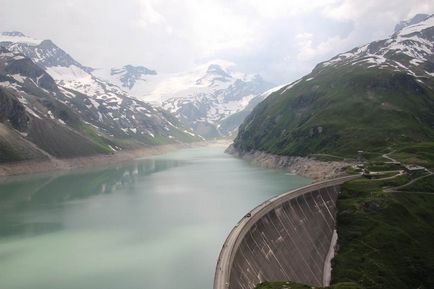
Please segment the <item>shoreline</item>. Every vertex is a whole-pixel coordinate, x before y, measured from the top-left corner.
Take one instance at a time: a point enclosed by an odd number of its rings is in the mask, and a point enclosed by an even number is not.
[[[344,172],[344,168],[350,165],[350,163],[341,161],[320,161],[307,157],[275,155],[261,151],[240,151],[231,144],[224,152],[247,161],[254,165],[266,168],[287,170],[289,173],[312,179],[316,181],[331,179],[348,175]]]
[[[46,160],[38,161],[33,160],[0,164],[0,177],[16,176],[50,172],[59,170],[66,171],[82,168],[94,168],[117,164],[139,158],[158,155],[182,149],[200,147],[206,146],[212,144],[223,143],[223,142],[228,144],[229,142],[217,140],[218,141],[205,141],[190,143],[168,144],[141,148],[139,149],[119,151],[113,154],[105,155],[96,155],[72,158],[68,159],[60,159],[54,158]]]

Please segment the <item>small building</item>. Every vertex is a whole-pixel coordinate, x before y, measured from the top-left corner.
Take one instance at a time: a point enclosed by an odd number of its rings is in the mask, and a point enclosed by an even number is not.
[[[425,167],[417,165],[407,165],[405,166],[404,167],[406,172],[410,174],[413,173],[428,171],[427,170]]]
[[[355,168],[360,169],[364,169],[365,167],[363,163],[359,163],[355,165]]]

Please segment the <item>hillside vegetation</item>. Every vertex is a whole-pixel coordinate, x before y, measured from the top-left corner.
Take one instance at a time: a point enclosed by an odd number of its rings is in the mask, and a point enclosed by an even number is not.
[[[358,150],[379,151],[389,146],[425,141],[434,139],[434,130],[431,125],[434,121],[434,90],[416,81],[414,77],[403,73],[377,70],[365,70],[353,67],[345,67],[338,70],[333,69],[322,73],[310,81],[303,80],[289,90],[277,92],[257,106],[241,127],[235,143],[240,150],[260,150],[282,155],[306,155],[314,153],[331,153],[345,155],[355,155]]]
[[[240,127],[234,146],[239,151],[257,150],[280,155],[291,155],[306,156],[320,153],[351,157],[356,155],[359,150],[374,152],[384,152],[391,148],[398,149],[419,143],[434,141],[434,35],[433,16],[413,27],[404,28],[399,32],[388,39],[377,41],[341,54],[316,66],[312,72],[299,80],[285,86],[272,94],[255,108]]]

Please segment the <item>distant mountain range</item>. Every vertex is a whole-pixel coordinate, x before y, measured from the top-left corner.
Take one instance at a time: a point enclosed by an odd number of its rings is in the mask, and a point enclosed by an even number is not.
[[[2,130],[0,134],[0,148],[2,161],[54,157],[73,157],[160,144],[186,142],[230,135],[235,133],[239,125],[256,104],[263,100],[267,94],[262,93],[272,86],[258,75],[248,75],[231,70],[231,63],[224,61],[217,61],[201,65],[191,71],[175,74],[159,74],[154,70],[142,66],[126,65],[120,68],[96,69],[82,65],[66,52],[49,40],[40,40],[27,36],[20,32],[2,32],[0,36],[0,57],[1,61],[0,74],[0,89],[2,93],[0,123]]]
[[[49,40],[41,41],[30,38],[18,32],[9,32],[0,34],[0,161],[14,161],[28,159],[42,159],[52,157],[64,158],[102,153],[109,153],[119,150],[166,143],[188,142],[202,139],[176,119],[173,115],[162,109],[131,97],[119,87],[97,78],[91,74],[92,69],[82,65]]]
[[[239,151],[248,151],[257,150],[282,155],[308,155],[314,153],[324,153],[353,156],[360,150],[376,152],[411,143],[430,141],[434,141],[434,16],[419,15],[397,25],[395,33],[389,38],[373,42],[338,55],[316,66],[311,73],[300,79],[279,89],[257,106],[240,127],[234,146]]]
[[[209,138],[234,134],[244,118],[251,110],[253,106],[263,100],[262,93],[274,85],[262,79],[260,75],[249,75],[232,70],[233,63],[217,60],[199,66],[188,72],[169,74],[158,74],[154,71],[142,66],[135,66],[127,65],[121,68],[97,69],[92,73],[100,78],[117,85],[138,99],[160,105],[175,115],[186,125],[202,136]],[[236,113],[237,117],[229,118]]]

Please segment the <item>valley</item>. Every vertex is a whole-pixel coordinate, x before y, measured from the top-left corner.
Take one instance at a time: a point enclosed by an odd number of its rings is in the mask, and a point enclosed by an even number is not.
[[[1,106],[4,111],[1,115],[2,127],[0,138],[0,160],[4,163],[61,159],[72,164],[67,159],[88,157],[97,158],[101,155],[113,160],[112,155],[122,151],[135,151],[130,154],[136,156],[138,151],[156,146],[189,143],[230,136],[236,133],[239,124],[253,107],[268,95],[262,93],[272,86],[257,75],[253,76],[230,71],[231,63],[220,61],[200,66],[194,71],[176,75],[159,75],[154,71],[144,67],[127,65],[119,69],[111,69],[107,76],[103,70],[83,66],[50,40],[38,40],[17,32],[3,32],[0,36],[0,96]],[[60,168],[58,165],[49,164],[40,167]],[[128,152],[123,154],[119,159],[123,159]]]
[[[0,268],[0,289],[72,288],[119,289],[157,288],[214,289],[397,289],[434,289],[434,31],[434,4],[424,0],[408,2],[300,1],[231,1],[128,1],[40,1],[34,3],[0,0],[0,73]]]

